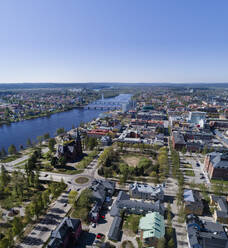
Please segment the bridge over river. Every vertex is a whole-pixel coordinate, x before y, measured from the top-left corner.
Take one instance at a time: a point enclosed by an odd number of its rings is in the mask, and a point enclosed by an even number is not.
[[[120,94],[120,95],[114,98],[108,99],[104,99],[104,98],[102,94],[102,99],[96,101],[84,107],[85,109],[89,109],[106,110],[119,110],[126,111],[131,105],[132,107],[131,95],[129,94]]]

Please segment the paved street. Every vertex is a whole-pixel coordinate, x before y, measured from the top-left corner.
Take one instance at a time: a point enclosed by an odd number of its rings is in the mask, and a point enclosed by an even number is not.
[[[38,222],[30,233],[21,243],[21,244],[16,247],[20,248],[28,248],[32,247],[37,248],[41,248],[48,239],[51,233],[61,221],[65,216],[67,214],[71,207],[68,203],[68,192],[65,192],[61,194],[61,195],[50,207],[50,208],[47,213],[47,214],[39,218]]]
[[[46,215],[40,218],[38,222],[30,233],[21,243],[21,244],[16,247],[23,247],[27,248],[31,247],[36,248],[41,248],[48,239],[50,235],[52,230],[54,230],[61,221],[67,214],[71,207],[68,203],[68,195],[69,189],[77,190],[81,190],[89,186],[91,182],[94,178],[95,173],[97,169],[97,158],[95,158],[85,170],[83,174],[75,175],[71,175],[61,174],[49,172],[40,172],[40,180],[47,180],[60,181],[63,179],[68,186],[68,191],[63,193],[50,207],[50,208]],[[75,183],[75,178],[85,176],[89,178],[88,182],[84,184],[79,184]],[[99,157],[102,152],[100,152],[98,156]]]

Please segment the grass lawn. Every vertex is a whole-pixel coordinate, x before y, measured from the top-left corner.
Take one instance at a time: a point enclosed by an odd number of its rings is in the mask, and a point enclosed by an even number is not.
[[[228,183],[228,179],[227,181],[223,180],[221,180],[211,179],[211,183],[214,184],[226,184],[227,186]]]
[[[6,163],[11,162],[21,157],[21,154],[14,154],[16,155],[12,155],[5,158],[1,160],[2,163]]]
[[[194,177],[195,175],[194,171],[192,170],[185,170],[185,175],[188,176]]]
[[[185,168],[189,168],[192,169],[192,165],[190,164],[183,164],[184,169]]]

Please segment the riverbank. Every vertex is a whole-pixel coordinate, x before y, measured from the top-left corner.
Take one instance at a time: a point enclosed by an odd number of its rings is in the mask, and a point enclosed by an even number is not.
[[[78,127],[82,122],[86,123],[91,121],[99,116],[99,114],[103,112],[102,110],[85,110],[82,108],[76,108],[71,110],[63,112],[55,113],[49,116],[37,118],[33,118],[33,119],[16,122],[9,125],[4,125],[0,127],[0,151],[3,147],[7,151],[9,146],[13,143],[16,147],[18,151],[21,145],[26,148],[28,138],[34,143],[38,142],[37,137],[42,136],[46,133],[50,133],[50,137],[54,137],[58,128],[64,128],[67,132],[73,127],[71,126]]]
[[[6,121],[0,121],[0,127],[4,125],[10,125],[11,123],[15,123],[23,121],[35,119],[37,118],[48,117],[54,114],[58,113],[65,112],[75,109],[82,109],[86,106],[85,105],[81,105],[79,106],[73,107],[66,109],[61,110],[57,110],[50,112],[43,113],[38,115],[30,116],[20,119],[12,120],[13,119]]]

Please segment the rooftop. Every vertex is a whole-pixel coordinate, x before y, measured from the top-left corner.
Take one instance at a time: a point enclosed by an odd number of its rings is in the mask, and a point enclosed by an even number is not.
[[[154,213],[150,213],[146,214],[146,216],[141,218],[140,220],[139,227],[142,231],[143,229],[143,239],[149,238],[151,237],[155,237],[159,239],[163,237],[164,237],[165,233],[164,217],[157,212],[152,212]]]

